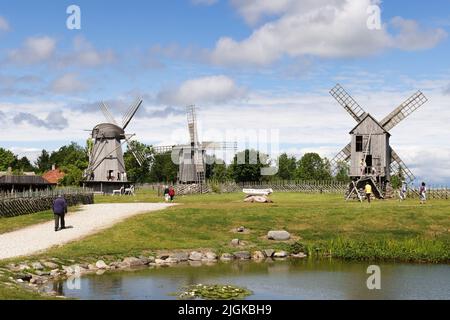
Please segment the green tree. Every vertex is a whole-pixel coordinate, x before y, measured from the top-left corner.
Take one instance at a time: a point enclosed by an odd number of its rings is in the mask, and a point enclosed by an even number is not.
[[[58,150],[52,153],[50,157],[50,166],[53,164],[61,168],[64,167],[68,167],[69,165],[73,165],[83,171],[88,167],[89,158],[88,155],[87,150],[83,147],[72,141],[70,144],[62,147]]]
[[[27,157],[23,157],[19,159],[16,158],[16,160],[13,165],[14,169],[20,172],[20,173],[27,172],[34,172],[36,168],[33,166]]]
[[[13,167],[14,163],[16,162],[17,158],[11,151],[1,148],[0,149],[0,171],[6,171],[9,167]]]
[[[60,181],[62,185],[67,186],[75,185],[79,185],[83,178],[83,170],[76,166],[76,165],[69,164],[59,168],[65,173],[65,174],[64,178]]]
[[[337,167],[336,169],[337,173],[335,177],[336,180],[340,182],[348,182],[350,181],[349,172],[350,168],[348,164],[344,161],[340,161],[337,163]]]
[[[150,146],[144,144],[137,141],[131,141],[129,146],[124,154],[124,159],[125,165],[127,172],[127,179],[133,182],[140,183],[150,182],[150,166],[151,162],[150,160],[152,155]],[[139,163],[131,150],[144,156],[144,160],[140,165]]]
[[[172,161],[171,151],[166,153],[154,155],[152,164],[150,172],[150,181],[153,182],[177,182],[178,168],[179,166]]]
[[[247,149],[247,150],[240,152],[236,154],[232,163],[229,167],[229,172],[230,176],[237,182],[254,181],[261,181],[263,177],[261,174],[261,169],[269,166],[270,164],[268,161],[268,156],[264,154],[260,154],[257,150],[251,150]]]
[[[283,180],[291,180],[295,178],[295,174],[297,162],[296,158],[294,156],[290,157],[285,153],[284,153],[279,156],[278,161],[278,170],[277,177]]]
[[[300,180],[326,180],[331,179],[330,167],[329,162],[326,158],[322,159],[317,153],[307,153],[298,161],[296,173],[296,178]]]
[[[51,169],[52,165],[51,161],[50,160],[50,155],[45,149],[43,150],[42,150],[41,154],[37,159],[35,163],[36,166],[39,173],[43,173]]]

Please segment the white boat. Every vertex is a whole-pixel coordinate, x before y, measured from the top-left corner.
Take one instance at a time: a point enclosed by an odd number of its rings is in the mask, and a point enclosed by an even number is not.
[[[266,196],[273,193],[273,191],[270,187],[270,189],[243,189],[242,191],[249,196]]]

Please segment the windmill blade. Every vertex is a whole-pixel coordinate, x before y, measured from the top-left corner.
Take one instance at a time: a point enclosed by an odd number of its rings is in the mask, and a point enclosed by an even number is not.
[[[398,175],[401,170],[403,177],[404,175],[405,180],[408,184],[415,180],[415,176],[413,174],[406,165],[401,159],[395,151],[391,148],[391,161],[390,166],[391,176],[396,175]]]
[[[215,142],[210,141],[206,142],[203,142],[201,145],[203,150],[211,150],[209,149],[215,150],[219,149],[220,150],[237,150],[237,142]]]
[[[139,98],[128,110],[125,114],[122,121],[122,128],[125,130],[136,113],[143,102],[143,100]]]
[[[424,94],[420,91],[418,91],[405,101],[380,122],[380,123],[386,131],[390,130],[394,127],[400,122],[428,101]]]
[[[153,152],[156,154],[164,154],[170,152],[174,149],[175,146],[155,146],[157,147],[152,147]]]
[[[330,164],[333,175],[337,174],[337,166],[339,162],[346,162],[350,159],[351,153],[351,143],[350,143],[344,147],[334,158],[330,160]]]
[[[196,114],[195,105],[191,105],[186,107],[188,126],[188,128],[190,136],[190,141],[191,145],[198,145],[197,125],[196,120]]]
[[[358,122],[360,122],[366,113],[358,103],[346,92],[340,84],[338,84],[330,90],[330,93],[343,108]]]
[[[134,135],[125,135],[125,139],[127,143],[128,147],[128,149],[133,155],[140,166],[142,166],[145,162],[147,158],[146,157],[142,152],[134,148],[131,140],[130,140]]]
[[[110,112],[107,106],[104,102],[101,102],[100,107],[100,108],[108,122],[114,124],[114,125],[118,125],[115,119]]]

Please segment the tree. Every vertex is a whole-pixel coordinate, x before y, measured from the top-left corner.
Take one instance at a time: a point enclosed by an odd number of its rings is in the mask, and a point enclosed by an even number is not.
[[[70,164],[62,167],[61,166],[61,170],[65,173],[64,177],[60,182],[63,186],[79,185],[83,178],[83,170],[78,167],[75,165]]]
[[[86,149],[74,142],[71,142],[70,144],[62,147],[58,150],[52,153],[50,157],[50,168],[52,164],[54,164],[61,168],[64,167],[68,167],[69,165],[73,165],[83,171],[88,167],[89,159],[88,154]]]
[[[260,154],[257,150],[251,150],[247,149],[247,150],[240,152],[236,154],[232,163],[229,167],[230,176],[237,182],[254,181],[262,181],[261,169],[269,166],[268,160],[268,156],[264,154]]]
[[[125,166],[127,170],[127,179],[133,182],[140,183],[150,182],[150,166],[151,162],[150,160],[152,155],[150,146],[144,144],[137,141],[131,141],[129,146],[124,154],[124,158]],[[139,164],[131,150],[132,150],[143,155],[145,159],[143,163]]]
[[[52,165],[51,161],[50,160],[50,155],[45,149],[43,150],[42,150],[41,154],[37,159],[35,163],[36,166],[38,170],[38,172],[43,173],[51,169]]]
[[[6,171],[9,167],[13,167],[14,164],[17,159],[17,157],[11,151],[1,148],[0,149],[0,171]]]
[[[150,172],[150,181],[155,182],[176,182],[178,173],[178,165],[173,162],[172,159],[171,152],[167,152],[163,154],[158,154],[154,155],[152,166]]]
[[[339,161],[337,164],[337,169],[336,167],[337,173],[335,179],[340,182],[348,182],[350,181],[349,172],[350,168],[348,164],[344,161]]]
[[[302,180],[324,180],[331,179],[330,167],[329,162],[326,158],[322,159],[317,153],[307,153],[298,161],[297,166],[296,175],[297,179]]]
[[[19,159],[16,158],[16,160],[13,165],[13,168],[22,173],[25,172],[34,172],[35,170],[35,168],[31,163],[27,157],[23,157]]]
[[[284,180],[291,180],[295,178],[296,164],[297,160],[294,156],[290,157],[285,153],[284,153],[279,156],[278,161],[278,170],[277,177]]]

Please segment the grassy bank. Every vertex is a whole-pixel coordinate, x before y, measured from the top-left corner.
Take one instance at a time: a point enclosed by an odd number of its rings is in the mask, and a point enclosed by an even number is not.
[[[309,252],[330,253],[335,257],[354,259],[387,259],[407,261],[423,261],[436,262],[449,260],[450,201],[441,200],[422,205],[415,200],[410,200],[400,203],[396,201],[377,201],[370,204],[344,201],[341,195],[326,195],[290,193],[277,193],[272,196],[274,204],[251,204],[242,202],[242,194],[198,195],[179,197],[175,200],[183,205],[166,210],[132,218],[109,229],[80,241],[49,251],[47,255],[63,258],[92,256],[137,254],[144,251],[204,248],[210,248],[220,252],[237,250],[229,245],[231,239],[240,238],[248,244],[242,249],[274,248],[289,249],[290,244],[271,242],[264,237],[269,230],[285,229],[291,233],[297,241],[307,246]],[[154,192],[144,192],[135,197],[98,197],[95,202],[159,201]],[[235,234],[230,230],[242,225],[251,230],[249,234]]]

